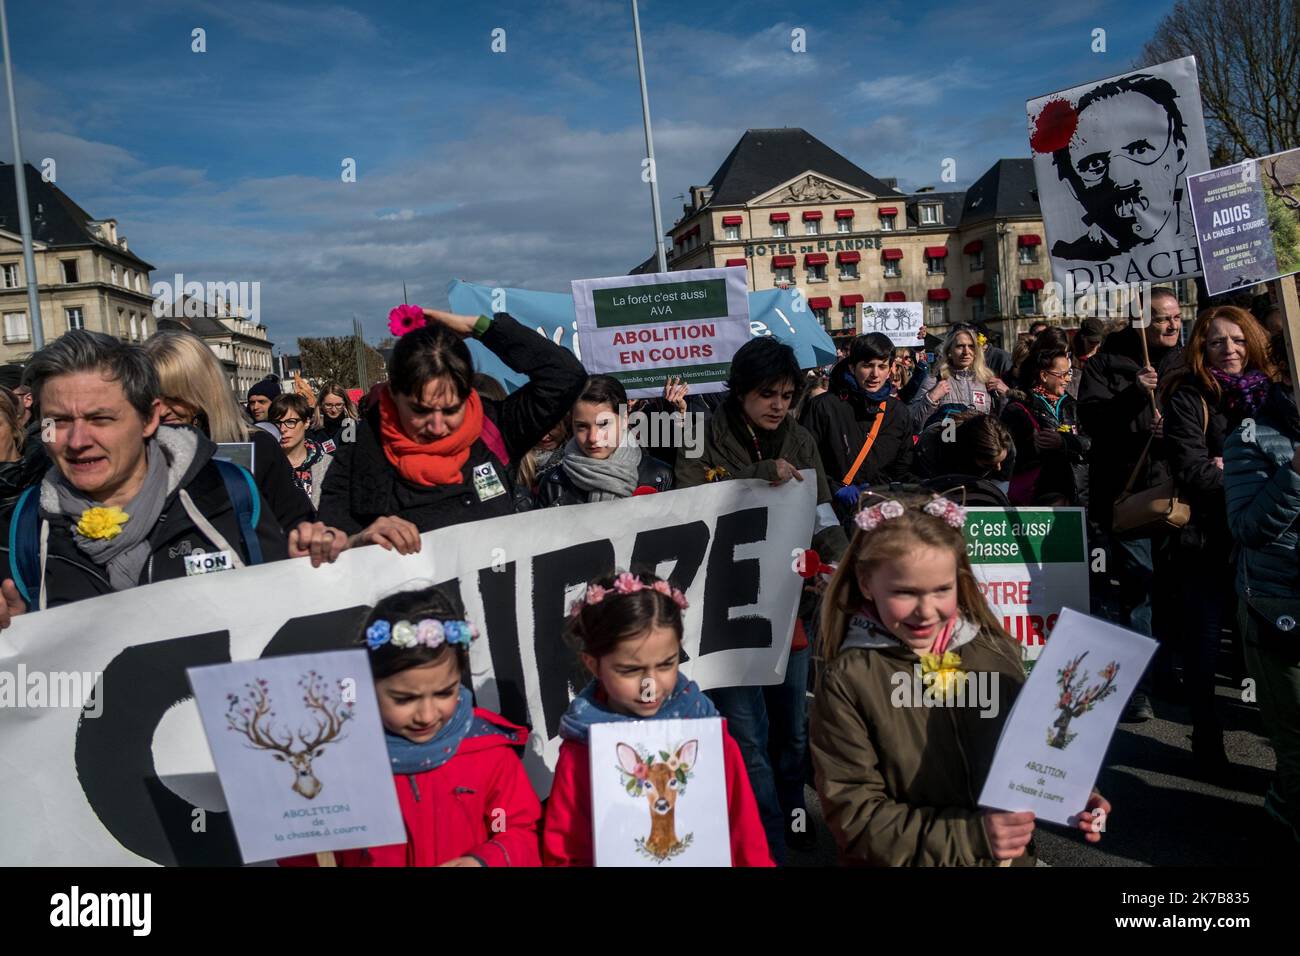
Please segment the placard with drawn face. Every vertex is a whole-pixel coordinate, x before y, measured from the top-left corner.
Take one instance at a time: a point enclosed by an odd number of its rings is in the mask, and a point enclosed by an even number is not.
[[[592,726],[590,738],[594,859],[597,866],[731,866],[731,857],[721,719],[716,718],[610,722]]]
[[[326,851],[402,843],[406,840],[366,652],[360,649],[278,657],[192,668],[187,671],[245,863]]]

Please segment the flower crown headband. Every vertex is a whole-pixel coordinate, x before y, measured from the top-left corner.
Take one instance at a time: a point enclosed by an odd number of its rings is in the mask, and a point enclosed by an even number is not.
[[[366,642],[369,649],[373,651],[389,643],[394,647],[401,649],[423,646],[435,649],[445,644],[459,644],[468,648],[472,640],[478,638],[478,630],[472,623],[462,620],[442,620],[426,618],[414,623],[407,620],[392,622],[378,619],[366,629]]]
[[[869,532],[875,530],[883,522],[901,517],[907,510],[907,506],[895,499],[888,499],[859,511],[854,517],[854,523],[858,528]],[[920,510],[944,521],[953,528],[960,529],[964,527],[967,510],[944,497],[937,497],[927,502]]]
[[[651,584],[646,584],[633,574],[625,571],[616,577],[610,589],[597,584],[590,584],[583,595],[575,600],[570,606],[569,613],[571,617],[579,613],[583,607],[599,604],[610,594],[628,595],[644,590],[653,590],[671,599],[679,609],[686,610],[689,605],[684,593],[663,580],[657,580]]]

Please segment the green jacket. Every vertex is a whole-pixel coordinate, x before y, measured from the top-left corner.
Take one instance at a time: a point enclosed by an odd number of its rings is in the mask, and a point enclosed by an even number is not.
[[[958,699],[955,706],[915,706],[915,678],[918,656],[877,624],[857,615],[841,649],[825,668],[811,711],[810,743],[823,815],[837,842],[843,863],[875,866],[996,866],[977,802],[1003,726],[1025,677],[1017,645],[1010,639],[993,635],[963,621],[949,647],[961,656],[961,669],[971,675],[966,686],[984,687],[988,696]],[[1033,842],[1013,865],[1035,865]]]
[[[677,488],[693,487],[714,480],[754,478],[771,482],[777,479],[776,459],[754,461],[748,449],[728,426],[726,411],[720,407],[708,420],[701,456],[694,459],[679,451],[675,469],[675,484]],[[818,511],[812,545],[824,561],[837,561],[847,548],[848,540],[831,507],[831,495],[814,437],[791,417],[781,426],[786,430],[779,457],[788,461],[800,470],[815,470]]]

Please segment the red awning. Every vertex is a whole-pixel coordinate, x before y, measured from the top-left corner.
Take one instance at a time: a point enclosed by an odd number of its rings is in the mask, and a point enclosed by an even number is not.
[[[742,266],[747,266],[747,260],[744,258],[732,258],[725,261],[725,267]]]
[[[896,216],[899,210],[895,207],[883,207],[878,210],[878,214],[881,216]],[[893,301],[902,301],[900,300],[890,300]]]
[[[805,265],[824,265],[828,263],[829,259],[829,254],[822,252],[817,253],[809,253],[805,255]]]
[[[861,261],[861,253],[857,251],[842,251],[837,254],[837,262],[841,264],[852,263],[857,263]]]
[[[797,257],[793,255],[780,255],[772,257],[772,268],[789,268],[794,267],[797,263]]]
[[[970,298],[983,298],[986,294],[986,284],[982,283],[969,286],[966,292],[966,296]]]
[[[814,309],[829,309],[832,305],[832,301],[831,297],[811,297],[807,300],[810,307]]]
[[[1044,280],[1036,278],[1022,279],[1021,284],[1022,290],[1028,292],[1041,291],[1044,286]]]
[[[964,254],[971,254],[981,252],[983,248],[983,244],[982,240],[972,240],[963,247]]]
[[[1024,247],[1027,246],[1036,246],[1041,244],[1041,236],[1034,234],[1026,234],[1018,237],[1018,246]]]
[[[770,216],[770,221],[775,222],[784,222],[790,220],[790,214],[783,212],[773,212]]]
[[[901,249],[895,248],[887,248],[882,250],[882,258],[887,261],[896,260],[901,260],[903,257],[903,253]]]
[[[950,299],[951,295],[950,290],[943,288],[928,290],[927,297],[930,301],[946,301]]]
[[[727,215],[722,218],[722,223],[724,226],[737,225],[743,224],[743,216],[739,215]]]
[[[943,258],[947,256],[948,252],[947,247],[925,247],[925,256],[928,258]]]
[[[884,294],[884,301],[894,302],[897,301],[906,301],[906,296],[904,292],[900,291],[889,291]]]
[[[850,219],[854,218],[855,212],[851,209],[836,209],[833,216],[837,219]]]
[[[840,303],[841,307],[847,307],[854,306],[861,303],[866,299],[862,294],[848,294],[840,296]]]
[[[812,210],[807,210],[802,213],[802,219],[805,221],[813,221],[820,220],[824,217],[822,211]]]

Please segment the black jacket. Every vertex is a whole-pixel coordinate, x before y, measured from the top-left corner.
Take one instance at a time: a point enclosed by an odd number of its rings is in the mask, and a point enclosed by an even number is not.
[[[1107,337],[1099,351],[1084,364],[1077,406],[1080,428],[1092,441],[1088,473],[1090,514],[1094,521],[1107,529],[1111,525],[1114,499],[1122,492],[1150,436],[1154,417],[1150,396],[1136,381],[1143,362],[1139,329],[1127,328]],[[1144,473],[1138,476],[1136,489],[1147,487],[1169,476],[1164,452],[1169,442],[1158,440],[1152,442]],[[1161,351],[1152,348],[1151,361],[1163,379],[1180,361],[1181,348]]]
[[[1001,418],[1015,441],[1015,474],[1041,469],[1033,488],[1033,501],[1037,502],[1049,497],[1060,496],[1070,505],[1078,504],[1086,483],[1085,465],[1091,445],[1089,437],[1079,433],[1076,401],[1067,393],[1063,395],[1058,409],[1059,417],[1037,396],[1013,390],[1010,394]],[[1034,443],[1034,435],[1040,430],[1059,432],[1064,442],[1060,449],[1039,452]]]
[[[185,429],[197,438],[197,447],[178,488],[169,495],[149,537],[151,555],[142,568],[139,585],[186,576],[185,557],[196,550],[215,553],[218,546],[198,529],[180,501],[179,488],[186,490],[197,509],[247,564],[249,556],[240,532],[238,519],[216,465],[211,460],[216,446],[195,430]],[[66,516],[51,517],[45,580],[46,606],[50,607],[112,593],[107,570],[96,564],[75,545],[72,534],[73,521]],[[262,500],[256,529],[264,562],[287,558],[287,539],[266,502]],[[9,513],[0,537],[0,563],[6,577],[14,577],[13,557],[9,548]],[[27,582],[33,589],[38,582]]]
[[[374,402],[357,425],[355,443],[340,446],[324,481],[319,504],[319,520],[355,535],[382,516],[398,516],[415,524],[421,533],[443,527],[511,514],[514,510],[513,484],[507,462],[492,451],[482,437],[472,444],[458,484],[429,487],[415,485],[401,478],[386,456],[380,443],[379,402]],[[521,458],[568,412],[585,384],[587,372],[571,353],[523,326],[506,313],[498,313],[480,340],[510,368],[529,377],[529,383],[502,401],[482,399],[485,418],[491,420],[502,439],[508,460]],[[475,490],[474,469],[490,469],[505,491],[480,500]]]
[[[574,484],[564,467],[560,464],[548,470],[539,485],[536,504],[541,507],[547,507],[588,503],[587,495]],[[674,482],[673,468],[643,452],[638,468],[638,486],[651,487],[658,493],[672,490]]]
[[[1240,425],[1240,418],[1227,412],[1223,399],[1213,396],[1189,374],[1172,385],[1163,407],[1165,422],[1165,446],[1169,466],[1180,490],[1186,497],[1191,510],[1191,519],[1178,533],[1178,547],[1194,550],[1211,549],[1226,563],[1231,544],[1224,487],[1224,472],[1212,459],[1223,457],[1226,438]]]
[[[272,435],[260,428],[254,428],[251,440],[254,446],[253,474],[257,485],[267,505],[275,517],[278,524],[287,532],[302,522],[315,520],[315,512],[310,499],[294,481],[292,469],[282,448]]]
[[[22,453],[17,461],[0,463],[0,520],[7,520],[7,515],[16,503],[18,498],[26,488],[39,482],[51,464],[42,441],[39,423],[35,423],[27,429]]]
[[[849,483],[876,485],[905,480],[912,472],[913,443],[912,418],[907,407],[894,397],[887,399],[882,413],[878,403],[869,402],[845,380],[844,376],[851,373],[847,358],[836,365],[830,375],[829,389],[811,400],[803,410],[800,423],[815,439],[827,477],[833,489],[837,489],[858,455],[879,415],[885,416],[870,452]]]

